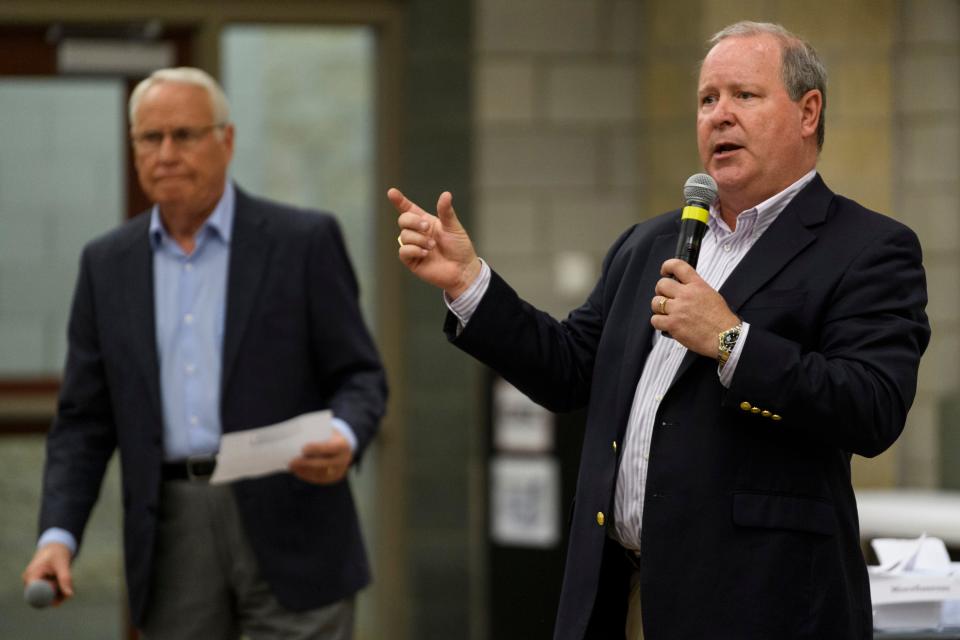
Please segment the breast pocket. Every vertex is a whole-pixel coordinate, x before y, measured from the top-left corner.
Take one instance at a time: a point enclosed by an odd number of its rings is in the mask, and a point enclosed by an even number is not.
[[[783,308],[792,309],[802,307],[807,297],[807,291],[798,289],[771,289],[758,292],[748,300],[741,308],[742,310]]]
[[[806,322],[807,314],[804,308],[807,303],[807,291],[796,289],[771,289],[758,292],[737,310],[737,314],[750,324],[770,329],[776,329],[787,335],[792,335],[794,331],[802,331]]]

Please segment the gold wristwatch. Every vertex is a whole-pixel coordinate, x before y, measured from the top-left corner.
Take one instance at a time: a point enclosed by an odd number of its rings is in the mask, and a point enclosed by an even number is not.
[[[721,369],[725,365],[739,338],[742,330],[742,323],[741,323],[718,334],[718,356],[719,366]]]

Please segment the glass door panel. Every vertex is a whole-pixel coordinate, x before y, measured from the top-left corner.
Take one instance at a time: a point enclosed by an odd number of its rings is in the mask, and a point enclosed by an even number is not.
[[[0,379],[58,377],[65,358],[67,317],[81,249],[87,241],[116,225],[123,217],[125,194],[124,83],[116,79],[0,79],[0,226]]]
[[[374,274],[373,237],[376,195],[374,191],[375,170],[374,147],[375,36],[371,27],[236,25],[224,27],[221,43],[222,77],[237,131],[232,175],[240,186],[256,194],[299,206],[332,211],[340,221],[361,286],[365,316],[370,323],[374,318]]]

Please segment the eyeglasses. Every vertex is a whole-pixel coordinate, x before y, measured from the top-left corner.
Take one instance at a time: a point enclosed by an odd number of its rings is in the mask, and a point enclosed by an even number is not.
[[[203,138],[215,129],[221,129],[225,127],[225,122],[197,127],[181,127],[165,130],[150,130],[130,135],[134,145],[139,151],[148,152],[155,152],[161,147],[165,138],[169,136],[173,145],[179,149],[187,149],[193,147]]]

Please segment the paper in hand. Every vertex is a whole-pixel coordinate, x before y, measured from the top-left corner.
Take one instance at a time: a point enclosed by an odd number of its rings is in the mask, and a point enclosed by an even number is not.
[[[283,422],[263,427],[224,434],[221,438],[216,468],[210,480],[211,484],[221,484],[244,478],[256,477],[287,471],[290,462],[301,454],[302,447],[307,443],[325,441],[332,436],[331,410],[324,410],[298,416]]]

